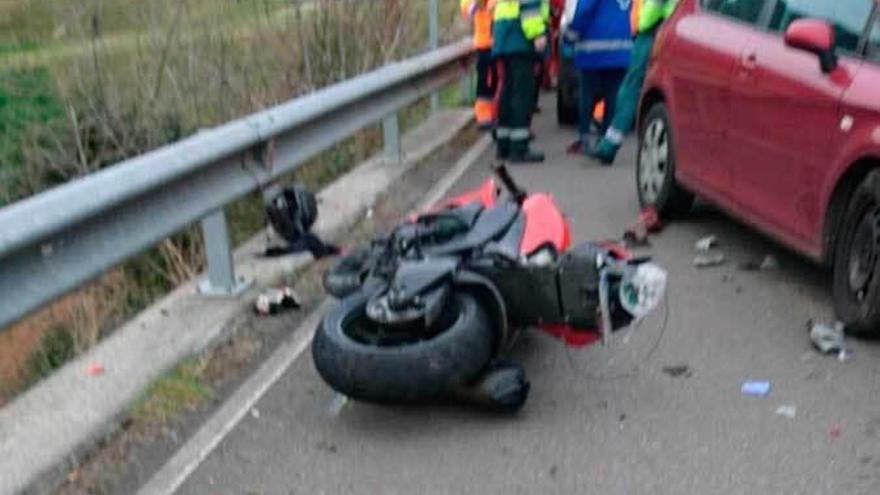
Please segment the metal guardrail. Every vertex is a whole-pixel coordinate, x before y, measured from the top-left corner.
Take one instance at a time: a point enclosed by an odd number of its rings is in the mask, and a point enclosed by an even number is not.
[[[201,220],[208,254],[209,276],[202,288],[208,294],[235,294],[243,283],[235,278],[223,206],[292,171],[313,156],[371,124],[383,121],[386,153],[396,157],[399,146],[397,111],[467,73],[472,47],[467,39],[401,62],[397,62],[261,112],[219,126],[0,209],[0,329],[195,222]]]

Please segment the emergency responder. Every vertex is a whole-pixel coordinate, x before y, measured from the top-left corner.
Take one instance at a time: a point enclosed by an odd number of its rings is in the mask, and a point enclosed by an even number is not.
[[[494,127],[496,116],[496,98],[497,75],[492,54],[492,32],[493,12],[495,0],[461,0],[460,5],[463,16],[473,24],[473,37],[474,47],[477,53],[477,77],[476,100],[474,107],[475,117],[480,130],[490,130]]]
[[[662,22],[671,16],[679,0],[633,0],[631,15],[631,28],[635,38],[631,63],[616,99],[616,106],[611,124],[595,149],[594,156],[604,164],[612,164],[627,132],[631,130],[635,122],[638,104],[656,34]]]
[[[543,53],[546,47],[546,24],[542,13],[547,0],[497,0],[494,13],[493,34],[493,55],[499,59],[503,72],[496,135],[497,154],[500,159],[508,160],[512,163],[535,163],[544,161],[544,153],[530,148],[530,132],[529,125],[534,106],[534,92],[537,91],[534,70],[535,52]]]
[[[579,135],[582,147],[582,152],[589,155],[593,152],[590,137],[592,119],[596,102],[605,101],[603,117],[599,129],[600,136],[609,128],[614,111],[614,100],[621,86],[630,62],[630,54],[633,43],[630,31],[630,0],[579,0],[566,36],[574,43],[575,51],[574,65],[578,69],[579,105]]]

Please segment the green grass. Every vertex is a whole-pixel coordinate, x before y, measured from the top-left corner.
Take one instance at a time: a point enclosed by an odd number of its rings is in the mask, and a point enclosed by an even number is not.
[[[41,69],[0,71],[0,207],[21,195],[18,178],[21,165],[24,161],[24,150],[34,133],[44,127],[53,125],[64,118],[64,111],[57,95],[54,79],[46,68]]]
[[[216,397],[216,392],[210,387],[204,384],[202,378],[202,369],[196,360],[192,359],[181,363],[170,373],[154,382],[149,389],[145,397],[135,404],[132,413],[135,420],[147,423],[165,423],[175,418],[184,412],[194,410]]]

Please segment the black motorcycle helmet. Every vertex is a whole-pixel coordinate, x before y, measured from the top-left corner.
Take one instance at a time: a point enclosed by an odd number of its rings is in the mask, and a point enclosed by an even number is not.
[[[267,190],[265,196],[265,204],[267,215],[272,226],[276,233],[289,243],[295,243],[309,231],[317,219],[318,209],[316,197],[303,184],[295,183],[285,187],[276,186]]]

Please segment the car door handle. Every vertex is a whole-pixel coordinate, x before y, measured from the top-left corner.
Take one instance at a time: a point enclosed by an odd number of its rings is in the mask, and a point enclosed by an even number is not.
[[[747,71],[751,71],[757,68],[758,57],[756,52],[747,52],[742,56],[741,63],[742,67]]]

